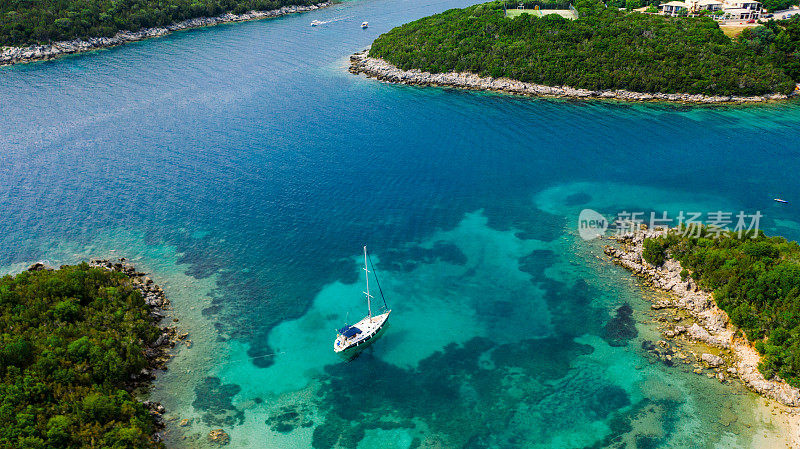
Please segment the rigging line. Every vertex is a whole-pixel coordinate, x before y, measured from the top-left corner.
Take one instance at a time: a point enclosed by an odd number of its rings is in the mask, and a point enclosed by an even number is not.
[[[275,356],[287,353],[284,351],[280,351],[282,352],[278,352],[265,355],[249,357],[251,359],[257,359],[262,358]]]
[[[268,357],[272,357],[283,354],[286,354],[285,350],[280,352],[278,352],[259,356],[249,357],[247,358],[250,360],[259,359]],[[214,363],[221,365],[223,365],[233,363],[239,363],[243,361],[241,360],[229,360],[227,361],[215,361]]]
[[[385,308],[388,309],[388,306],[385,299],[380,283],[378,279],[376,269],[375,271],[374,265],[371,259],[371,255],[368,254],[368,257],[370,265],[373,269],[373,273],[381,295],[384,305]]]

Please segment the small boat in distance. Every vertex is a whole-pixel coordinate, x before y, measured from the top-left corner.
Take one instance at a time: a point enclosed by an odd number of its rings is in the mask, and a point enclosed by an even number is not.
[[[324,23],[324,22],[318,20],[314,20],[311,22],[311,26],[314,27]]]
[[[781,203],[788,204],[789,202],[780,198],[774,198],[774,201]]]
[[[368,315],[358,322],[352,325],[346,325],[337,331],[337,337],[334,342],[334,352],[339,353],[354,353],[366,347],[369,341],[371,343],[387,323],[388,317],[391,312],[386,306],[377,276],[375,278],[379,288],[384,304],[384,312],[375,316],[372,315],[371,302],[372,297],[369,292],[369,278],[368,259],[366,245],[364,248],[366,291],[363,292],[366,296],[368,308]]]
[[[361,27],[363,29],[369,28],[368,27],[368,23],[369,22],[366,21],[362,22]]]

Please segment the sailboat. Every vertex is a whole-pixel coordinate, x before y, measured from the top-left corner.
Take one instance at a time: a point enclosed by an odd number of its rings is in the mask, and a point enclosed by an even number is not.
[[[336,353],[351,352],[355,352],[363,348],[377,336],[387,323],[388,318],[391,311],[387,307],[377,276],[375,278],[384,303],[383,313],[373,316],[371,305],[372,296],[369,289],[369,274],[367,248],[368,247],[364,246],[364,256],[365,264],[363,268],[365,272],[366,290],[363,292],[366,297],[368,309],[368,315],[353,325],[347,325],[339,329],[333,346]]]

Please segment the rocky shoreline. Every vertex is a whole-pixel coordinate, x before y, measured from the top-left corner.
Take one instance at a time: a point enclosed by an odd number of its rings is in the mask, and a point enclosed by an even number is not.
[[[608,99],[638,102],[660,101],[701,104],[726,104],[759,103],[782,100],[786,100],[790,97],[780,93],[757,96],[709,96],[698,94],[641,93],[624,90],[595,90],[579,89],[566,86],[549,86],[523,82],[505,78],[482,77],[475,74],[464,72],[439,73],[435,74],[415,69],[404,71],[384,60],[368,57],[368,49],[350,56],[349,72],[356,74],[364,74],[368,77],[383,81],[400,84],[427,86],[449,87],[474,90],[493,91],[519,95],[561,98],[584,99]]]
[[[251,11],[241,14],[228,13],[214,17],[203,17],[190,19],[172,24],[165,27],[148,28],[135,31],[120,31],[111,37],[99,37],[66,41],[60,41],[44,45],[33,45],[25,47],[14,47],[8,46],[0,48],[0,66],[53,59],[64,55],[78,53],[120,45],[149,38],[163,36],[179,30],[209,26],[232,22],[236,22],[278,17],[288,14],[311,11],[332,5],[333,1],[327,1],[308,6],[297,5],[285,6],[279,9],[264,11]]]
[[[129,392],[146,391],[156,377],[155,372],[168,370],[167,363],[171,357],[170,352],[180,341],[189,342],[187,333],[179,333],[175,325],[178,319],[173,319],[170,323],[162,326],[162,322],[166,316],[166,311],[169,307],[170,303],[161,287],[153,282],[145,273],[138,270],[124,258],[115,260],[99,259],[93,260],[88,264],[92,267],[123,273],[129,277],[131,286],[140,292],[145,302],[149,307],[150,317],[154,326],[158,326],[161,330],[161,335],[150,345],[144,351],[150,367],[144,369],[137,375],[132,375],[126,387]],[[142,401],[143,405],[148,409],[155,422],[157,431],[152,437],[157,442],[162,440],[161,433],[165,427],[163,416],[166,410],[160,403],[151,401]],[[53,268],[39,262],[28,267],[27,271],[53,270]]]
[[[654,287],[670,294],[665,298],[651,305],[653,309],[675,309],[687,312],[695,322],[692,326],[667,325],[663,331],[666,339],[673,339],[682,337],[701,342],[720,349],[725,358],[712,354],[701,354],[700,359],[705,366],[716,370],[715,377],[722,381],[729,377],[739,377],[747,387],[763,396],[789,407],[800,407],[800,391],[778,378],[767,380],[757,368],[761,357],[750,342],[738,332],[730,322],[727,314],[717,306],[710,292],[702,290],[691,278],[682,281],[681,275],[682,267],[676,259],[668,258],[662,266],[655,267],[646,262],[642,257],[644,239],[657,237],[669,231],[663,230],[642,230],[613,238],[619,245],[605,245],[604,251],[615,263],[629,270],[649,283]],[[670,346],[665,342],[658,342],[662,346]]]
[[[187,338],[188,332],[179,334],[175,324],[178,320],[174,319],[167,325],[161,326],[170,304],[162,288],[144,273],[138,270],[123,258],[114,261],[103,259],[95,259],[90,262],[90,266],[123,273],[129,277],[132,287],[139,290],[145,302],[150,308],[150,314],[153,324],[160,327],[162,333],[155,342],[144,351],[150,365],[149,369],[143,369],[136,378],[132,376],[129,386],[130,391],[147,389],[155,378],[155,372],[168,370],[167,363],[171,357],[169,350],[175,347],[178,342]],[[158,432],[152,436],[157,442],[162,440],[161,433],[166,425],[163,417],[166,410],[160,403],[151,401],[143,401],[143,405],[148,408],[155,421]]]

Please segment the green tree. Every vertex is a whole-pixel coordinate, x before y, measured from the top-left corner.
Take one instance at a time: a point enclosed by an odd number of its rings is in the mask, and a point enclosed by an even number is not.
[[[645,261],[652,265],[658,267],[664,264],[666,257],[666,251],[664,245],[662,245],[662,241],[657,239],[648,238],[643,241],[643,257]]]

